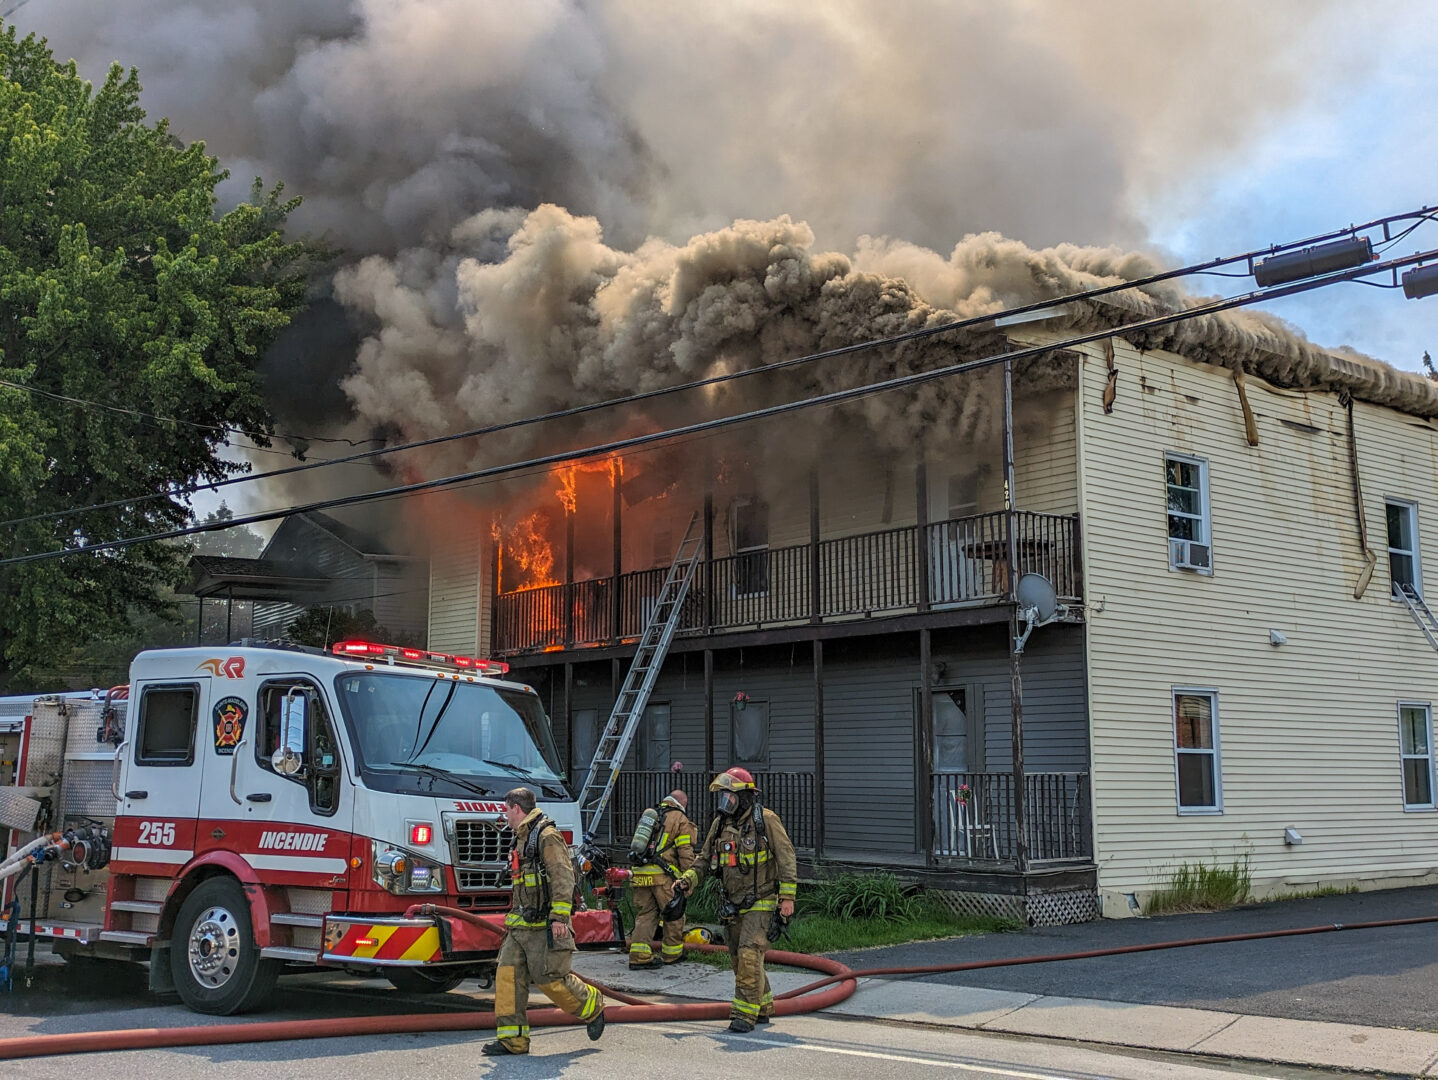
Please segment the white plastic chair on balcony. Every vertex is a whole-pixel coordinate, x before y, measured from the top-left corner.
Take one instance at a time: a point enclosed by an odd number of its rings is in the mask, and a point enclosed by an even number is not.
[[[955,805],[953,819],[955,830],[954,844],[960,855],[972,858],[989,858],[997,860],[997,845],[993,827],[980,821],[976,808],[972,804],[961,799],[958,792],[952,792],[951,796]]]

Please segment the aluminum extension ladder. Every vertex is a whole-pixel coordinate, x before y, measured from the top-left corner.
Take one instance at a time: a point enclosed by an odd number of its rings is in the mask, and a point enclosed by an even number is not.
[[[1438,620],[1411,583],[1398,583],[1397,588],[1399,595],[1431,645],[1438,651]]]
[[[591,841],[611,797],[618,776],[681,618],[683,605],[703,552],[703,533],[695,530],[700,516],[696,512],[691,518],[643,630],[633,661],[596,748],[584,785],[577,798],[584,842]]]

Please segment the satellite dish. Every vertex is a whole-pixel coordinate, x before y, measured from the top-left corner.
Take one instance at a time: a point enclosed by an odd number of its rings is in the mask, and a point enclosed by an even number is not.
[[[1017,583],[1016,594],[1017,603],[1020,608],[1032,613],[1031,620],[1039,624],[1047,623],[1056,617],[1059,607],[1055,588],[1051,582],[1041,574],[1027,573],[1022,576]]]

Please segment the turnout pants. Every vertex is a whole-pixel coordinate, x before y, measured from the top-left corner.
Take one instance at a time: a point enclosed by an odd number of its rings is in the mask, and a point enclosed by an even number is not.
[[[565,943],[550,947],[548,931],[541,929],[509,928],[498,955],[495,989],[496,1035],[508,1049],[521,1054],[528,1051],[530,1029],[527,1019],[529,988],[532,981],[559,1008],[586,1023],[603,1009],[602,994],[570,973],[570,963],[575,946],[572,934]]]
[[[735,991],[731,1006],[730,1019],[743,1019],[753,1024],[759,1016],[770,1017],[773,1012],[773,996],[764,967],[764,955],[769,945],[767,930],[776,902],[769,898],[725,925],[725,933],[735,977]]]
[[[661,920],[660,915],[662,909],[674,896],[674,882],[668,878],[650,886],[636,886],[631,890],[636,914],[629,952],[630,965],[647,964],[652,960],[652,942]],[[664,963],[675,963],[683,958],[685,921],[682,917],[678,919],[664,922],[661,955]]]

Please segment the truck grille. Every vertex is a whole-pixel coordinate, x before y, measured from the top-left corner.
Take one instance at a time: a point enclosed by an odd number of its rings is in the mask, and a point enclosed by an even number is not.
[[[506,885],[504,870],[481,870],[457,868],[456,873],[459,890],[464,891],[474,891],[494,889]]]
[[[480,819],[462,819],[454,821],[453,860],[456,867],[473,867],[478,866],[502,872],[512,840],[512,832],[507,826]]]

